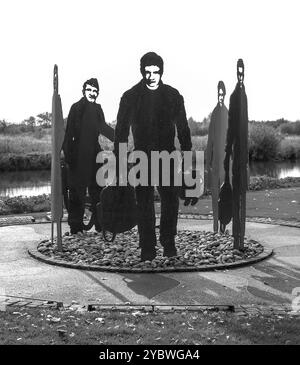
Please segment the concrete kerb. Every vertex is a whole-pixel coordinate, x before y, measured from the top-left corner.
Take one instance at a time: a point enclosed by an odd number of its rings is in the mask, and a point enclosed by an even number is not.
[[[62,260],[58,260],[53,258],[48,257],[40,253],[37,248],[31,249],[27,249],[30,256],[44,263],[57,266],[81,270],[96,271],[104,272],[127,273],[155,273],[186,272],[200,272],[207,271],[224,270],[237,268],[254,264],[268,258],[273,254],[273,250],[268,248],[264,247],[264,251],[256,256],[247,260],[240,260],[236,262],[225,264],[219,264],[209,265],[176,267],[158,268],[128,268],[100,266],[84,264],[80,264],[70,263]]]
[[[4,216],[0,217],[0,227],[16,225],[40,224],[51,223],[49,212],[45,212],[43,217],[35,217],[28,215]],[[295,228],[300,228],[300,222],[296,221],[287,221],[283,219],[279,219],[259,217],[247,217],[245,222],[249,222],[267,224],[285,226]],[[178,216],[179,219],[209,220],[213,220],[213,216],[211,214],[207,214],[191,213],[187,214],[179,213]],[[65,213],[61,222],[67,222],[67,216]],[[156,218],[160,218],[160,214],[156,214]]]
[[[237,305],[219,304],[215,305],[187,304],[183,305],[161,304],[139,304],[129,303],[111,304],[89,303],[81,304],[77,302],[70,304],[54,301],[47,301],[39,299],[18,297],[8,297],[4,298],[0,298],[1,304],[6,304],[1,311],[6,311],[7,308],[14,308],[18,310],[27,309],[70,311],[78,311],[82,313],[93,312],[117,312],[121,313],[128,312],[159,313],[186,313],[190,312],[207,314],[213,312],[227,312],[237,316],[254,316],[259,315],[263,316],[267,315],[269,316],[280,315],[299,316],[300,312],[293,311],[291,305],[286,304],[273,306],[271,305]]]

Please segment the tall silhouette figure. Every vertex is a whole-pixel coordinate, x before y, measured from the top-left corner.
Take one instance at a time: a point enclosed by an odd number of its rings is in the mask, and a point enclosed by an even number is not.
[[[243,250],[244,246],[246,207],[246,191],[248,187],[248,116],[247,97],[245,92],[244,79],[244,64],[242,59],[239,59],[237,63],[237,76],[238,82],[230,98],[229,111],[228,126],[226,146],[226,155],[224,161],[224,169],[228,173],[230,156],[233,154],[232,170],[232,195],[233,203],[232,207],[233,219],[233,224],[232,229],[234,240],[234,248],[236,249]]]
[[[54,67],[53,82],[54,87],[52,101],[52,113],[51,140],[52,148],[51,171],[51,237],[52,243],[54,236],[54,222],[57,226],[57,245],[59,250],[62,251],[62,245],[61,222],[63,215],[63,197],[61,179],[61,172],[60,161],[62,145],[64,137],[64,126],[61,99],[58,90],[58,68],[56,64]]]
[[[220,190],[220,187],[224,181],[225,177],[224,163],[226,138],[228,125],[228,110],[224,104],[226,92],[225,86],[223,81],[219,81],[217,88],[218,90],[218,102],[211,115],[211,119],[209,127],[207,147],[206,152],[206,156],[209,178],[209,185],[212,195],[213,223],[213,228],[214,232],[218,232],[219,226],[219,215],[218,202]],[[220,223],[220,231],[225,232],[225,226]]]
[[[119,143],[127,142],[130,126],[132,130],[135,148],[146,153],[149,158],[152,151],[166,151],[170,153],[175,150],[174,140],[176,128],[182,151],[191,151],[192,145],[190,131],[187,121],[183,98],[177,90],[170,86],[163,83],[161,79],[164,67],[163,60],[160,56],[153,52],[149,52],[140,59],[140,70],[144,79],[123,94],[120,103],[115,131],[115,151],[118,156]],[[140,186],[135,187],[138,210],[138,226],[141,251],[141,261],[152,260],[156,257],[155,211],[154,206],[154,186]],[[175,237],[177,230],[177,222],[179,201],[178,196],[178,188],[171,183],[174,178],[172,174],[173,169],[171,166],[170,186],[163,186],[160,181],[158,189],[161,199],[160,242],[164,249],[164,255],[169,257],[176,256]]]
[[[101,188],[96,181],[96,172],[99,166],[96,162],[96,155],[102,150],[98,140],[99,135],[102,134],[113,142],[114,131],[105,121],[104,114],[100,104],[96,103],[99,92],[99,85],[97,79],[91,78],[84,83],[82,88],[83,97],[77,102],[72,105],[68,116],[65,136],[63,144],[63,149],[65,157],[65,161],[68,166],[68,178],[70,185],[68,218],[71,234],[75,234],[83,231],[84,227],[83,220],[85,204],[86,190],[88,189],[91,199],[92,211],[96,216],[96,205],[99,201],[100,197]],[[96,217],[95,222],[95,229],[100,232],[101,228]]]

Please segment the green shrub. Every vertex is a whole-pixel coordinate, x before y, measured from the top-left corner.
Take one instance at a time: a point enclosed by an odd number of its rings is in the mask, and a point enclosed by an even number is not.
[[[210,114],[207,118],[203,118],[205,119],[201,122],[196,122],[191,116],[188,120],[188,124],[190,129],[191,135],[192,136],[204,136],[208,134],[208,133],[210,118],[211,115]]]
[[[274,159],[278,156],[280,147],[280,143],[282,138],[273,128],[263,124],[251,124],[249,127],[249,158],[252,160],[270,160]]]
[[[51,210],[51,206],[50,195],[43,194],[43,195],[28,197],[19,196],[15,197],[0,197],[0,215],[17,214],[27,213],[40,212],[46,212]]]
[[[3,215],[10,214],[9,211],[9,207],[6,205],[4,200],[2,199],[4,198],[0,198],[0,215]]]
[[[21,155],[11,154],[0,154],[0,171],[16,171],[37,170],[44,170],[51,169],[51,153],[44,154],[40,154],[32,153],[30,154]]]
[[[280,130],[282,134],[295,135],[300,135],[300,121],[295,121],[297,122],[287,122],[283,124],[280,126]]]
[[[289,159],[291,160],[300,158],[300,137],[294,136],[292,136],[284,138],[281,142],[279,155],[280,159]]]
[[[258,190],[273,189],[280,188],[295,187],[299,187],[300,185],[300,178],[291,177],[287,177],[282,179],[274,178],[266,176],[256,176],[250,178],[250,183],[249,190],[257,191]]]

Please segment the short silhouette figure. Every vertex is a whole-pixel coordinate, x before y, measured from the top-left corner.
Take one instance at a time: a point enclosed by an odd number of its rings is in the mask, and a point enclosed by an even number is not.
[[[206,162],[208,170],[208,179],[209,183],[208,187],[210,188],[212,196],[213,222],[213,228],[214,232],[218,232],[219,228],[219,214],[218,203],[220,188],[224,181],[225,177],[224,163],[226,138],[228,125],[228,110],[224,103],[226,92],[225,86],[223,81],[219,81],[217,88],[218,90],[218,102],[211,115],[211,119],[209,127],[207,147],[206,150]],[[220,231],[225,232],[225,226],[220,223]]]
[[[65,136],[63,146],[65,161],[68,166],[69,194],[69,199],[68,222],[72,234],[82,232],[84,228],[83,220],[87,187],[91,200],[92,213],[96,216],[96,205],[99,201],[100,197],[101,188],[96,181],[96,172],[99,167],[96,161],[97,154],[102,150],[98,140],[99,135],[102,134],[113,142],[114,131],[105,121],[104,115],[101,106],[96,102],[99,92],[98,79],[92,78],[83,83],[83,96],[79,101],[72,105],[68,116]],[[95,217],[95,227],[97,231],[101,231],[97,217]]]
[[[192,145],[190,131],[187,121],[183,98],[176,89],[163,83],[161,79],[163,72],[163,59],[154,52],[149,52],[140,59],[140,68],[143,78],[140,82],[124,93],[120,102],[115,131],[115,151],[118,156],[119,143],[128,141],[129,129],[132,128],[135,149],[146,153],[149,158],[152,151],[166,151],[170,153],[175,150],[174,142],[176,128],[182,151],[191,151]],[[135,188],[138,210],[138,227],[142,261],[155,259],[156,255],[155,211],[154,206],[154,186],[139,186]],[[163,186],[160,182],[158,189],[161,200],[160,242],[164,249],[164,256],[176,256],[175,237],[177,230],[177,221],[179,204],[178,189],[172,182],[172,169],[171,167],[170,186]]]
[[[226,145],[226,153],[224,161],[224,168],[226,173],[228,173],[230,157],[232,155],[233,159],[232,164],[232,210],[233,218],[232,231],[234,239],[234,248],[236,249],[243,250],[244,246],[246,207],[246,191],[248,188],[248,115],[247,98],[244,83],[244,64],[242,59],[239,59],[237,63],[237,76],[238,82],[230,98],[227,136]]]

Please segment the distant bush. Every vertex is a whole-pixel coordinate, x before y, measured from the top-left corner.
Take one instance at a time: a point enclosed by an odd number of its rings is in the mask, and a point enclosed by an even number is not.
[[[270,160],[274,159],[278,156],[280,147],[280,143],[282,138],[273,128],[264,124],[251,124],[249,130],[249,158],[252,160]]]
[[[45,212],[50,211],[51,207],[50,195],[43,194],[43,195],[28,197],[19,196],[15,197],[0,197],[0,215],[17,214],[27,213],[40,212]]]
[[[252,121],[249,121],[251,125],[252,124],[260,124],[262,123],[266,125],[275,129],[281,128],[280,127],[280,126],[286,123],[290,123],[289,121],[283,118],[275,120]]]
[[[192,136],[204,136],[208,134],[209,125],[210,121],[210,116],[212,115],[210,115],[206,118],[204,118],[202,122],[199,122],[195,121],[191,116],[188,120],[188,124],[190,129],[191,135]]]
[[[295,121],[297,122],[287,122],[283,124],[280,126],[280,130],[282,134],[295,135],[300,135],[300,121]]]
[[[288,159],[291,160],[300,159],[300,137],[296,137],[295,135],[294,137],[290,136],[292,137],[287,137],[282,140],[280,146],[279,158],[284,160]]]
[[[249,189],[251,191],[258,191],[272,189],[286,188],[295,187],[300,187],[300,177],[288,177],[281,179],[271,177],[267,176],[250,176],[250,180]],[[207,195],[212,195],[209,189],[208,188],[203,196],[204,199]]]
[[[254,177],[250,177],[250,181],[249,190],[255,191],[269,189],[285,188],[290,187],[300,187],[300,178],[292,177],[287,177],[282,179],[274,178],[266,176],[256,176]]]
[[[0,154],[0,171],[16,171],[37,170],[44,170],[51,169],[51,153],[43,154],[39,154],[34,153],[30,154],[21,155],[11,154]]]
[[[15,135],[27,133],[31,133],[35,131],[35,129],[40,128],[27,124],[23,123],[17,124],[11,123],[7,123],[4,121],[0,121],[0,134],[9,135]]]

